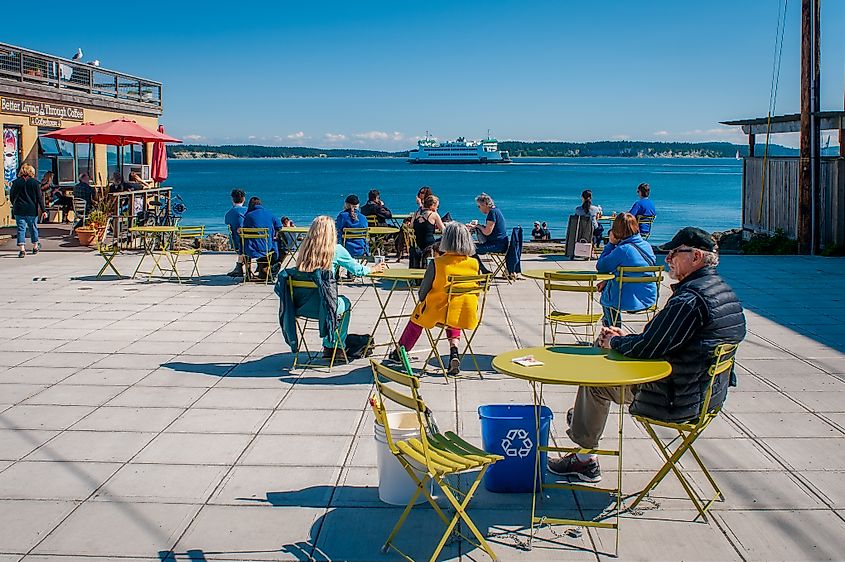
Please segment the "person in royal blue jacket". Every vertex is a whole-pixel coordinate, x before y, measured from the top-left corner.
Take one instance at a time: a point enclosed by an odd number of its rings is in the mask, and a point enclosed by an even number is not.
[[[620,213],[615,217],[609,236],[609,242],[596,263],[597,272],[618,275],[618,266],[631,267],[654,266],[656,262],[652,247],[640,236],[636,217],[629,213]],[[655,304],[657,296],[657,286],[653,283],[636,283],[624,284],[620,299],[619,284],[615,278],[604,283],[600,301],[603,309],[603,326],[621,326],[621,311],[638,311],[643,310]],[[652,274],[646,273],[629,273],[625,276],[647,276]]]
[[[238,260],[233,270],[226,275],[232,277],[244,277],[242,258],[241,240],[239,230],[243,226],[245,213],[248,209],[244,206],[245,200],[245,194],[243,190],[239,189],[234,189],[231,193],[233,207],[226,212],[224,220],[226,224],[230,228],[232,245],[238,255]]]
[[[631,208],[630,213],[638,219],[643,218],[649,218],[653,219],[656,215],[656,209],[654,203],[650,199],[650,185],[647,183],[641,183],[637,188],[638,200]],[[651,223],[640,223],[639,228],[640,234],[646,234],[650,233]]]
[[[273,252],[271,262],[267,263],[268,242],[264,239],[248,239],[244,241],[244,252],[247,257],[257,260],[258,266],[257,277],[266,277],[266,267],[276,268],[278,263],[279,249],[276,241],[278,232],[282,227],[280,219],[270,211],[263,207],[259,197],[251,197],[249,202],[243,223],[243,228],[267,228],[269,232],[270,248]]]
[[[366,239],[354,239],[348,240],[344,245],[343,238],[343,232],[345,228],[368,228],[368,222],[366,218],[359,210],[359,199],[356,195],[352,194],[345,199],[344,210],[336,217],[336,226],[338,243],[343,245],[352,257],[358,258],[369,254],[369,247]]]

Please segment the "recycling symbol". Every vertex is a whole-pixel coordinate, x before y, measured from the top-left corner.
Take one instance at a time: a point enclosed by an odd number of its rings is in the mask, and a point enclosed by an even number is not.
[[[511,429],[502,440],[501,445],[506,456],[524,458],[532,451],[533,443],[528,436],[528,432],[524,429]]]

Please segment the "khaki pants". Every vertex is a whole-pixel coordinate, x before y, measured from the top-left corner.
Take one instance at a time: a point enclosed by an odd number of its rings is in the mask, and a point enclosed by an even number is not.
[[[621,405],[624,398],[624,404],[630,404],[636,392],[636,386],[624,386],[624,397],[622,395],[622,387],[592,387],[580,386],[577,394],[571,424],[567,432],[571,440],[582,448],[591,449],[597,448],[606,424],[610,408],[611,401]]]

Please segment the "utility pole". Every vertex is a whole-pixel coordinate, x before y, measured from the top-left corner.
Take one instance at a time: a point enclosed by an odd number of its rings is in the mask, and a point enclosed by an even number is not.
[[[813,0],[802,0],[801,21],[801,57],[800,80],[800,144],[799,165],[797,234],[799,254],[810,254],[812,249],[812,185],[810,160],[811,144],[811,83],[812,51],[811,47],[813,12],[812,8]]]
[[[826,218],[822,212],[821,166],[820,72],[820,8],[821,0],[812,0],[813,6],[813,68],[811,114],[811,183],[813,195],[812,244],[812,252],[815,256],[820,253],[823,228],[826,222]]]

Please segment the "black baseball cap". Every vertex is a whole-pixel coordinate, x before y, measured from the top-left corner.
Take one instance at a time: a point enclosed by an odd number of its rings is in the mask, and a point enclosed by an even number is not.
[[[351,205],[358,205],[359,203],[359,198],[354,194],[350,194],[345,200],[345,202]]]
[[[715,251],[716,247],[716,243],[711,234],[704,230],[696,227],[685,227],[678,231],[671,241],[657,247],[662,251],[670,251],[681,246],[685,246],[711,252]]]

